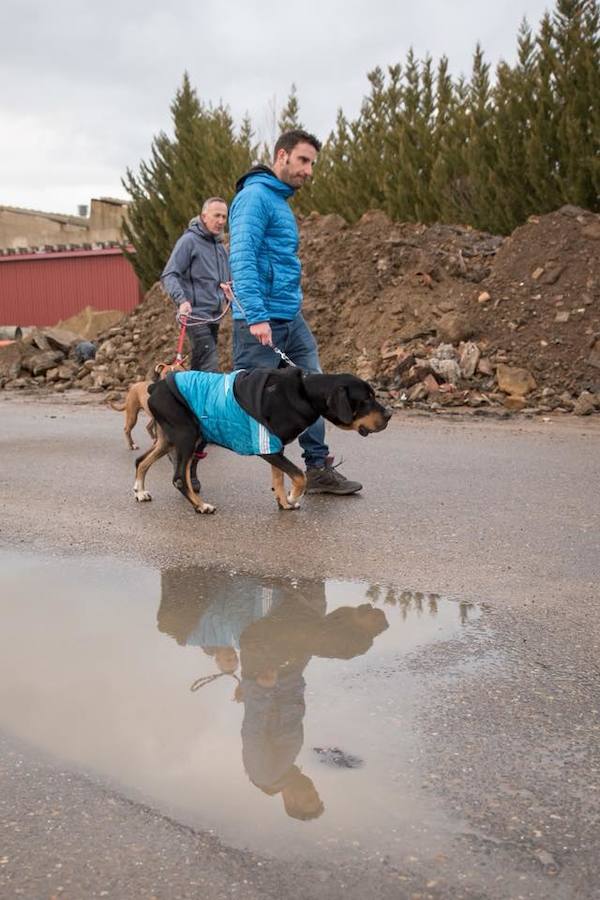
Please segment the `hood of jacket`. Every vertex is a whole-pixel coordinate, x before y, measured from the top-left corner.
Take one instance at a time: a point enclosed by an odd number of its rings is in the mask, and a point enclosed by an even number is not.
[[[223,240],[223,233],[216,235],[207,229],[200,216],[195,216],[189,222],[187,231],[199,238],[215,243],[221,243]]]
[[[262,183],[277,193],[281,194],[286,199],[295,193],[294,188],[281,181],[269,167],[265,165],[260,164],[253,167],[236,181],[236,193],[238,193],[248,184]]]

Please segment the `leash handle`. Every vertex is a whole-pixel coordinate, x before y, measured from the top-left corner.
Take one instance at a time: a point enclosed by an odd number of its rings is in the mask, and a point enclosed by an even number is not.
[[[187,324],[187,316],[181,316],[181,327],[178,342],[175,360],[175,364],[181,364],[183,359],[183,348],[184,340],[186,332]]]
[[[297,367],[295,363],[281,350],[275,345],[271,345],[271,349],[277,354],[279,355],[283,362],[292,367]],[[231,284],[232,302],[238,306],[245,318],[246,316],[245,310],[236,295],[233,289],[233,287]]]

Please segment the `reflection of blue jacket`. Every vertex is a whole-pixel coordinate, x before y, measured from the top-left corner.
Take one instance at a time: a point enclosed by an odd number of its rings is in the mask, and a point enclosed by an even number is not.
[[[272,609],[279,601],[272,588],[266,585],[247,578],[242,582],[232,583],[227,593],[215,596],[185,641],[186,645],[194,645],[204,647],[217,647],[230,646],[239,649],[241,634],[249,625],[270,613]]]
[[[283,445],[280,439],[268,431],[266,427],[250,416],[240,405],[234,396],[233,385],[238,372],[224,374],[198,371],[191,371],[174,373],[175,386],[200,423],[203,435],[207,442],[225,447],[243,455],[252,455],[276,453],[282,450]]]
[[[292,321],[299,312],[302,300],[300,262],[298,256],[298,231],[294,215],[287,202],[294,192],[293,188],[278,179],[272,171],[264,166],[257,166],[239,180],[237,186],[238,192],[230,208],[230,262],[235,291],[244,312],[234,304],[233,313],[234,319],[246,319],[249,325],[275,318]]]

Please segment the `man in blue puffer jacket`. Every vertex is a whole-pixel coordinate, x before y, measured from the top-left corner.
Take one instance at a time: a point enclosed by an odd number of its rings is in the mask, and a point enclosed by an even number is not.
[[[277,368],[281,361],[272,346],[278,347],[298,366],[307,372],[321,372],[316,341],[302,315],[301,265],[298,255],[299,236],[296,221],[288,202],[295,192],[309,179],[321,145],[314,136],[304,131],[296,130],[282,134],[275,145],[273,167],[257,165],[239,179],[236,186],[237,193],[230,210],[230,265],[238,304],[233,304],[233,352],[235,369]],[[332,463],[325,440],[325,423],[321,417],[299,437],[307,470],[307,493],[353,494],[363,488],[359,482],[347,480]]]

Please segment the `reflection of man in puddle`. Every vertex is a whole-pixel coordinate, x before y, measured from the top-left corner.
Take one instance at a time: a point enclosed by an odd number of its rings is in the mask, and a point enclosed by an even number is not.
[[[374,637],[388,627],[384,613],[367,603],[356,608],[342,607],[327,615],[324,586],[315,584],[309,594],[284,583],[277,590],[281,598],[268,615],[248,626],[241,635],[241,684],[236,694],[245,706],[242,728],[243,762],[250,781],[269,796],[281,793],[286,812],[291,817],[306,820],[320,816],[324,808],[314,784],[294,763],[303,744],[304,688],[303,672],[312,656],[348,659],[366,652],[372,644]]]
[[[281,793],[285,810],[291,817],[306,820],[318,817],[324,808],[313,782],[294,764],[303,744],[303,719],[305,711],[303,672],[313,655],[325,658],[349,659],[367,652],[376,636],[388,627],[384,613],[367,603],[354,607],[340,607],[327,615],[324,583],[314,581],[299,588],[284,579],[234,578],[222,573],[209,573],[197,568],[161,572],[162,597],[157,619],[159,630],[170,635],[183,645],[197,645],[214,658],[220,672],[233,674],[238,668],[237,647],[241,653],[241,682],[236,691],[236,699],[245,705],[241,732],[244,767],[252,783],[269,796]]]

